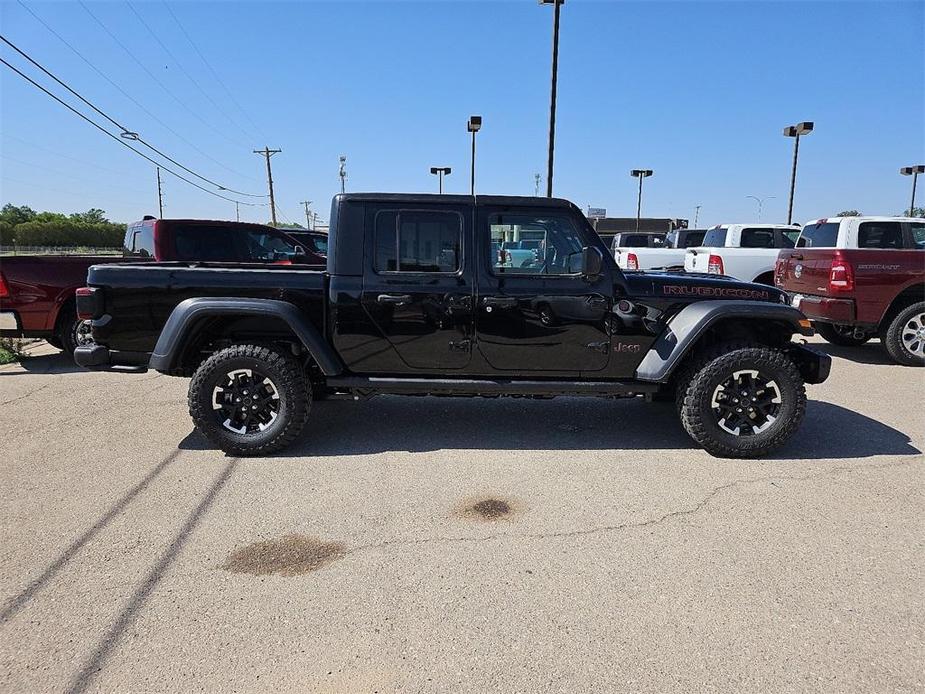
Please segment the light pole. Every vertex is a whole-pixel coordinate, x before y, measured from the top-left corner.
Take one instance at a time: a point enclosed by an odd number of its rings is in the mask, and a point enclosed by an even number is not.
[[[559,39],[560,9],[565,0],[539,0],[541,5],[554,5],[552,52],[551,85],[549,128],[548,147],[547,184],[547,197],[553,197],[553,175],[555,128],[557,89],[558,47]]]
[[[341,192],[344,193],[345,191],[345,181],[347,177],[346,166],[346,155],[339,155],[339,176],[341,180]]]
[[[475,172],[476,150],[476,133],[480,130],[483,118],[479,115],[471,115],[467,122],[467,131],[471,133],[471,163],[470,186],[470,194],[474,196],[475,192]]]
[[[693,228],[697,230],[698,226],[699,212],[702,206],[703,205],[696,205],[695,208],[694,224]]]
[[[451,167],[430,167],[430,173],[434,175],[438,175],[439,179],[439,189],[438,187],[439,194],[443,194],[443,179],[444,175],[451,175]]]
[[[919,173],[925,173],[925,165],[918,165],[916,166],[904,167],[899,170],[902,175],[912,175],[912,197],[909,212],[910,218],[914,214],[917,177]]]
[[[761,198],[752,195],[748,195],[744,197],[755,200],[757,204],[757,221],[760,222],[762,213],[763,203],[765,200],[774,199],[777,197],[775,196],[768,196]]]
[[[793,159],[791,181],[789,199],[787,225],[792,224],[792,214],[798,156],[799,144],[801,135],[806,135],[813,131],[814,127],[814,122],[802,122],[792,126],[788,126],[783,129],[784,136],[795,138],[794,152]]]
[[[535,194],[534,192],[535,197],[538,197],[539,193],[539,189],[541,181],[541,173],[534,173]]]
[[[639,231],[641,211],[641,203],[642,195],[643,179],[653,175],[653,170],[647,170],[635,169],[630,172],[632,176],[638,178],[639,182],[637,203],[636,226],[636,231]]]

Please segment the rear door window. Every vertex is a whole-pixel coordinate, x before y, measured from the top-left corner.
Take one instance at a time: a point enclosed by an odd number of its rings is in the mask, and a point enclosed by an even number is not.
[[[859,225],[858,238],[858,247],[872,249],[902,249],[904,245],[901,222],[864,222]]]
[[[910,226],[912,248],[919,249],[925,249],[925,223],[911,223]]]
[[[834,248],[837,244],[839,224],[826,222],[817,224],[808,224],[803,228],[797,241],[797,247],[813,247]]]
[[[460,267],[462,232],[462,218],[457,212],[402,210],[381,211],[376,217],[376,244],[375,267],[377,272],[456,273]]]
[[[726,244],[727,231],[728,231],[726,227],[716,227],[718,228],[709,229],[704,236],[702,245],[708,247],[722,247]]]

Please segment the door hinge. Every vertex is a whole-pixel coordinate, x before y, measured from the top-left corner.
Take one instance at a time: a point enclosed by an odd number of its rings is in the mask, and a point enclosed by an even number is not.
[[[599,342],[595,342],[589,343],[585,346],[592,350],[599,352],[603,354],[608,354],[610,345],[609,341],[603,341]]]

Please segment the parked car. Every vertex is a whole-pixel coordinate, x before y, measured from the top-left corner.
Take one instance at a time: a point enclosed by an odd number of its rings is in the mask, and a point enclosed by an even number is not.
[[[559,395],[675,397],[683,426],[695,441],[715,455],[747,457],[762,455],[791,438],[806,409],[804,383],[820,383],[829,375],[830,357],[792,341],[792,336],[813,334],[809,321],[775,288],[720,278],[662,273],[622,273],[579,208],[565,200],[530,197],[370,194],[339,194],[332,204],[328,271],[271,265],[245,270],[234,264],[151,263],[139,266],[95,265],[78,297],[79,315],[91,320],[95,345],[77,348],[75,359],[80,366],[103,369],[124,364],[175,375],[190,375],[189,404],[192,420],[207,439],[232,455],[256,455],[279,450],[293,441],[307,422],[311,398],[340,392],[357,399],[379,394],[549,397]],[[543,231],[544,261],[537,267],[505,267],[491,253],[511,227]]]
[[[621,232],[613,235],[610,245],[611,254],[618,248],[664,248],[667,232]]]
[[[323,266],[325,259],[315,254],[299,253],[296,240],[271,227],[254,224],[221,221],[157,219],[148,217],[127,226],[122,256],[20,256],[4,258],[0,267],[0,337],[39,337],[70,354],[76,346],[90,342],[89,328],[75,313],[75,291],[86,284],[87,270],[92,265],[112,263],[158,261],[181,261],[185,262],[220,261],[296,263]]]
[[[664,245],[652,247],[616,247],[612,248],[615,259],[621,268],[627,270],[672,269],[683,269],[686,249],[690,247],[702,246],[706,230],[696,230],[680,229],[669,232],[665,238]]]
[[[774,285],[774,271],[779,249],[793,248],[800,231],[798,226],[767,224],[727,224],[712,227],[708,230],[700,247],[688,248],[684,260],[684,271],[725,275],[746,281],[769,285]]]
[[[813,320],[820,335],[833,344],[851,346],[862,344],[878,335],[892,359],[900,364],[925,366],[925,220],[895,217],[843,217],[812,220],[804,226],[794,249],[780,252],[775,273],[775,284],[790,294],[792,304]]]

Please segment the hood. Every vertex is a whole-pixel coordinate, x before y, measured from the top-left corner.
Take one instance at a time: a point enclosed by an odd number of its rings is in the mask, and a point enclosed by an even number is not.
[[[650,271],[646,272],[624,272],[624,277],[630,294],[693,300],[750,300],[777,303],[787,303],[787,298],[784,292],[772,286],[741,281],[734,278],[712,274]]]

